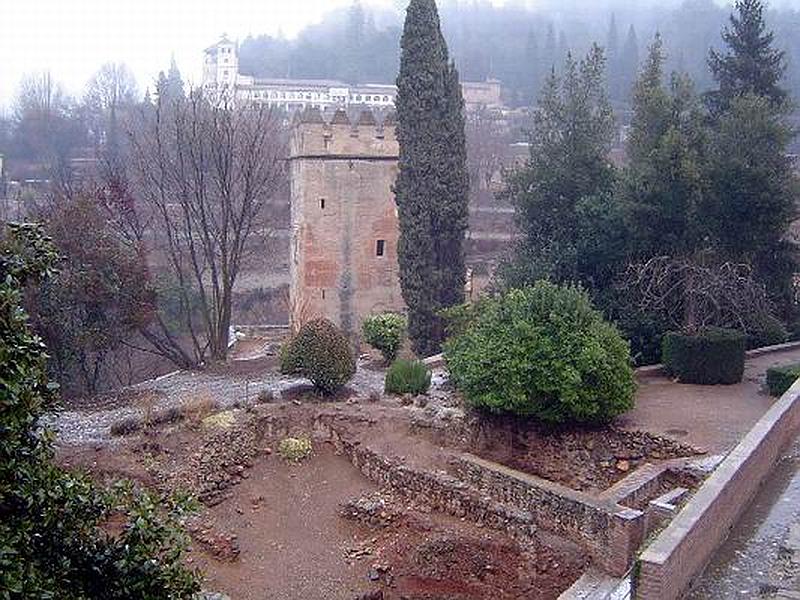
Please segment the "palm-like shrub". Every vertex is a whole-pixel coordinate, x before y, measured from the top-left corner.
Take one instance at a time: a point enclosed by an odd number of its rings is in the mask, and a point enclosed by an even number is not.
[[[285,374],[294,374],[309,379],[318,391],[327,395],[335,393],[349,381],[355,373],[355,361],[349,340],[341,330],[328,320],[320,318],[306,323],[289,343],[282,348],[280,358],[281,371]]]
[[[423,394],[427,392],[431,383],[431,373],[425,364],[418,360],[404,360],[400,359],[392,364],[387,373],[385,381],[385,392],[391,394]]]
[[[613,325],[606,322],[598,311],[594,310],[587,295],[578,288],[557,286],[548,282],[540,282],[532,287],[510,291],[504,295],[484,302],[461,332],[445,344],[445,357],[453,382],[464,393],[467,403],[473,407],[494,412],[533,416],[546,422],[604,422],[632,408],[635,386],[628,345]]]

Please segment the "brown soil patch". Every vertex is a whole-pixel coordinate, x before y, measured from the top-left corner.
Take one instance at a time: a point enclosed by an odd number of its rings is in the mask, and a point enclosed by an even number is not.
[[[68,446],[59,450],[59,461],[72,467],[83,467],[103,480],[130,476],[145,485],[165,489],[188,487],[206,501],[204,509],[189,525],[194,545],[189,560],[207,574],[206,588],[227,593],[236,600],[317,598],[351,600],[370,597],[397,600],[512,598],[554,599],[582,573],[586,559],[571,546],[553,547],[543,543],[524,548],[505,535],[430,510],[403,499],[394,500],[389,523],[365,523],[341,517],[343,505],[357,497],[376,493],[377,488],[328,444],[316,441],[312,457],[297,465],[285,463],[274,450],[277,441],[260,428],[264,411],[285,416],[285,421],[309,433],[309,416],[326,410],[389,455],[405,459],[410,464],[435,464],[439,451],[431,442],[408,435],[404,409],[387,403],[321,405],[316,403],[298,406],[291,402],[254,411],[234,411],[235,420],[223,428],[185,421],[118,439],[113,446]]]
[[[475,454],[506,466],[559,483],[576,490],[594,492],[605,490],[626,476],[642,463],[698,455],[701,451],[668,438],[656,436],[647,432],[622,430],[611,426],[591,428],[547,428],[531,423],[521,425],[509,419],[493,419],[481,427],[481,444]]]
[[[394,525],[378,565],[386,567],[386,575],[380,575],[385,598],[401,598],[411,600],[473,600],[491,598],[502,600],[520,599],[543,600],[556,598],[577,579],[586,566],[586,561],[573,553],[559,550],[540,544],[525,549],[503,535],[470,526],[456,519],[435,513],[427,514],[414,513]]]

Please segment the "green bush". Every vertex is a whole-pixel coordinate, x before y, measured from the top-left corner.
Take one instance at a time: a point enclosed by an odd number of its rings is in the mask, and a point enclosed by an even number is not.
[[[782,396],[794,383],[800,376],[800,364],[793,364],[768,368],[766,375],[766,381],[770,395],[777,397]]]
[[[561,287],[542,281],[531,287],[510,291],[502,296],[485,301],[463,332],[451,338],[445,345],[445,357],[453,382],[464,394],[469,405],[494,412],[533,416],[546,422],[604,422],[632,408],[635,386],[628,345],[614,326],[605,321],[593,307],[586,293],[575,287]]]
[[[377,315],[373,315],[366,318],[363,323],[362,328],[365,341],[380,352],[388,364],[396,358],[406,332],[407,322],[405,316],[394,313],[383,313]]]
[[[751,349],[781,344],[786,342],[789,338],[789,332],[783,323],[778,319],[772,316],[768,316],[762,319],[757,330],[749,334],[747,338],[747,347]]]
[[[739,383],[743,377],[745,354],[746,338],[744,334],[734,330],[718,328],[708,328],[694,335],[672,332],[665,335],[662,345],[662,361],[668,373],[683,383],[702,384],[706,385]]]
[[[425,364],[418,360],[403,360],[401,359],[394,362],[388,370],[385,381],[385,392],[393,394],[422,394],[427,392],[430,387],[431,381],[431,373]]]
[[[349,341],[342,331],[329,321],[321,318],[306,323],[292,340],[282,348],[280,357],[281,371],[285,374],[293,374],[309,379],[317,390],[326,395],[335,393],[349,381],[355,373],[356,365]]]
[[[22,293],[28,283],[48,277],[57,261],[56,252],[38,225],[9,225],[6,236],[0,230],[0,364],[4,370],[0,382],[0,575],[0,599],[82,599],[124,600],[134,598],[158,600],[191,600],[200,589],[201,575],[185,565],[184,559],[190,540],[182,525],[193,504],[184,497],[167,497],[134,490],[132,486],[99,487],[88,476],[63,470],[54,463],[54,434],[40,426],[43,415],[52,408],[53,387],[46,378],[46,348],[31,330],[22,303]],[[107,526],[111,520],[119,526],[113,534]]]

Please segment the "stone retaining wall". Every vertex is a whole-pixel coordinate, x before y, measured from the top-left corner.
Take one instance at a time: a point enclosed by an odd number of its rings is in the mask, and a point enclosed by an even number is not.
[[[404,494],[422,499],[436,509],[458,517],[463,517],[491,528],[503,531],[523,543],[534,539],[537,527],[533,517],[530,513],[496,501],[460,480],[443,472],[432,472],[413,469],[397,461],[378,454],[365,446],[345,440],[339,440],[339,444],[354,466],[371,480],[394,489]]]
[[[453,461],[453,466],[460,478],[486,492],[501,502],[511,504],[530,513],[539,528],[569,539],[584,548],[592,558],[595,564],[612,575],[621,576],[626,573],[632,563],[632,559],[644,538],[644,514],[640,511],[628,508],[615,503],[603,502],[587,494],[567,488],[556,483],[493,463],[465,453]]]
[[[675,600],[681,598],[727,535],[779,458],[782,451],[792,440],[800,428],[800,381],[797,381],[759,421],[718,467],[670,524],[641,555],[636,597],[645,600]]]

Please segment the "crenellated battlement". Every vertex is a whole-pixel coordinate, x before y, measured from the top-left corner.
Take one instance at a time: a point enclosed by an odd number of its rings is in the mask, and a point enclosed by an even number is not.
[[[365,110],[351,117],[341,108],[330,115],[323,115],[316,107],[296,114],[293,122],[290,146],[290,159],[341,158],[373,160],[398,159],[399,149],[396,136],[393,115],[377,115],[370,110]]]

